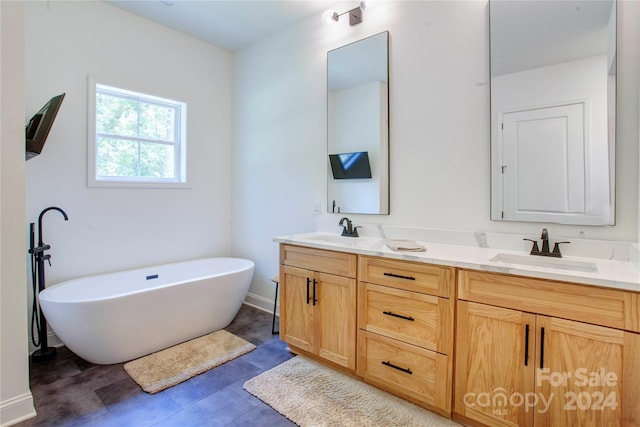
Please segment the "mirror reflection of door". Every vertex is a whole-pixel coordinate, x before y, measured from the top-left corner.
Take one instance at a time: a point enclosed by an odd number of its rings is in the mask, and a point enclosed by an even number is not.
[[[556,222],[568,214],[584,215],[586,211],[585,183],[585,162],[584,103],[571,104],[512,112],[504,114],[502,130],[504,190],[505,194],[504,219],[517,220],[519,216],[534,214],[547,218],[546,222]]]
[[[532,0],[490,0],[491,126],[491,219],[589,225],[614,225],[615,158],[616,0]]]
[[[384,32],[328,52],[327,57],[327,116],[328,120],[327,139],[328,156],[326,160],[327,168],[328,212],[333,213],[389,214],[388,155],[388,33]],[[360,159],[347,169],[339,159]]]

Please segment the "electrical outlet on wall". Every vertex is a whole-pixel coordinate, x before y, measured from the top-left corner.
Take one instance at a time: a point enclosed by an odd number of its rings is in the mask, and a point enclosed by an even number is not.
[[[321,202],[319,201],[314,201],[313,204],[313,214],[315,214],[319,215],[321,212]]]

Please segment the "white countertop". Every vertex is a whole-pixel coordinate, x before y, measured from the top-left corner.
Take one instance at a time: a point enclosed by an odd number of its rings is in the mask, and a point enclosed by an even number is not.
[[[423,252],[396,252],[388,247],[383,238],[369,237],[343,237],[336,234],[315,232],[309,233],[274,237],[275,242],[346,252],[442,265],[467,269],[565,281],[631,291],[640,292],[640,272],[632,262],[609,259],[566,256],[562,258],[555,258],[532,256],[525,252],[511,250],[417,241],[427,249]]]

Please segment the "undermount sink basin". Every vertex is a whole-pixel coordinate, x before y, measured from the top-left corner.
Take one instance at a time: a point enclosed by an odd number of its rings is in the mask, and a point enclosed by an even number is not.
[[[597,266],[594,262],[570,260],[562,258],[557,258],[538,256],[500,253],[489,260],[492,262],[497,262],[537,267],[558,269],[570,271],[591,272],[597,272],[598,270]]]
[[[312,234],[305,236],[301,236],[304,240],[313,241],[320,243],[325,243],[333,245],[338,245],[344,247],[366,249],[372,249],[379,245],[381,240],[379,239],[368,237],[352,237],[330,234]]]
[[[360,238],[354,237],[349,237],[337,235],[325,234],[321,234],[317,235],[313,235],[303,237],[307,240],[313,240],[326,242],[330,243],[349,244],[354,243]]]

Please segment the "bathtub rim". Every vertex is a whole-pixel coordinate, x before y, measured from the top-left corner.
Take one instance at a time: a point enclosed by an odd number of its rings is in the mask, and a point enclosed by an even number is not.
[[[255,262],[247,258],[235,257],[205,257],[173,262],[169,262],[165,264],[158,264],[92,275],[83,276],[76,278],[67,280],[48,286],[38,293],[38,299],[47,302],[59,304],[72,304],[113,300],[150,291],[173,287],[216,277],[240,273],[255,269]],[[187,263],[212,259],[221,260],[227,259],[238,260],[247,262],[246,267],[221,271],[214,274],[193,276],[188,279],[175,281],[163,284],[156,284],[152,287],[147,287],[130,291],[124,292],[113,293],[106,296],[94,297],[89,297],[81,299],[70,300],[67,298],[63,299],[49,298],[48,294],[54,292],[56,288],[66,286],[92,278],[104,278],[110,276],[114,276],[119,274],[158,268],[167,268],[173,266]]]

